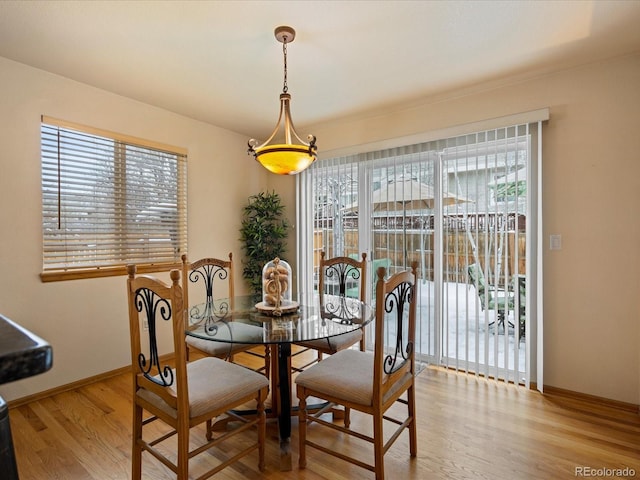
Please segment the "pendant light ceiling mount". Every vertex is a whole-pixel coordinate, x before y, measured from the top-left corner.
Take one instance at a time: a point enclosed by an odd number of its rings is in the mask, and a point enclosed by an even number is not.
[[[288,26],[280,26],[275,29],[274,35],[277,41],[283,44],[284,70],[283,92],[280,96],[280,111],[276,127],[267,141],[259,145],[257,139],[250,139],[248,143],[248,154],[252,154],[267,170],[277,174],[295,174],[304,170],[316,160],[317,154],[316,138],[312,135],[307,135],[307,142],[303,141],[296,132],[290,113],[290,104],[291,96],[288,92],[287,77],[287,45],[295,39],[295,30]],[[280,125],[283,120],[283,143],[270,144],[280,130]],[[291,143],[295,140],[300,143]]]
[[[295,31],[292,27],[286,26],[280,26],[275,29],[274,35],[279,42],[284,44],[293,42],[295,38]]]

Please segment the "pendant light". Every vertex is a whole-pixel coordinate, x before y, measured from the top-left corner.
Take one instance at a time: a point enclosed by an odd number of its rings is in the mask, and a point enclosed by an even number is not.
[[[273,173],[284,175],[292,175],[301,172],[313,163],[317,157],[316,136],[308,135],[306,143],[299,137],[295,130],[290,112],[290,104],[291,96],[288,92],[287,79],[287,44],[293,42],[295,35],[295,30],[288,26],[281,26],[276,28],[274,33],[277,40],[283,44],[284,68],[284,76],[283,91],[280,95],[280,111],[276,127],[267,141],[259,145],[257,139],[250,139],[248,143],[248,154],[253,154],[255,159],[259,161],[265,168]],[[281,122],[283,122],[283,136],[277,140],[285,143],[269,143],[276,138],[279,131]],[[293,139],[299,143],[292,143]]]

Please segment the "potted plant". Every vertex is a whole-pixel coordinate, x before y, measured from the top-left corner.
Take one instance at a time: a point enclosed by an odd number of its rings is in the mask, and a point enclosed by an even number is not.
[[[284,206],[279,195],[274,192],[262,192],[249,197],[249,203],[245,207],[240,231],[245,255],[243,271],[243,276],[249,284],[252,293],[258,296],[262,294],[262,270],[265,264],[277,257],[281,258],[286,249],[286,240],[288,235],[289,223],[284,216]]]

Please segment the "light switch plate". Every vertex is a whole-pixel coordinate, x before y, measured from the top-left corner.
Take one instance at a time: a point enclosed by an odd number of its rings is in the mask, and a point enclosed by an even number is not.
[[[560,234],[553,234],[551,235],[550,236],[550,250],[561,250],[562,248],[562,238]]]

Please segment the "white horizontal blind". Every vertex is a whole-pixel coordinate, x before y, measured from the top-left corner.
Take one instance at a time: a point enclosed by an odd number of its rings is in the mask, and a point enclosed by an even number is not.
[[[186,155],[183,151],[131,138],[44,118],[41,127],[42,188],[43,210],[43,272],[121,266],[129,263],[152,264],[178,262],[187,245],[186,210]]]

